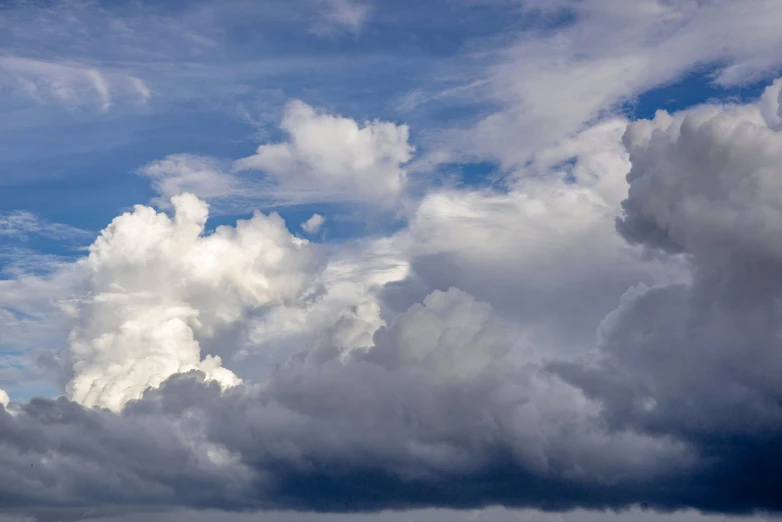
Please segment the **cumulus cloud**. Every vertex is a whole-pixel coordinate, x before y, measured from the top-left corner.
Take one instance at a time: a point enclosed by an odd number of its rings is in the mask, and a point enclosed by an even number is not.
[[[782,512],[782,403],[780,330],[782,274],[782,140],[781,81],[774,82],[755,105],[711,104],[641,122],[605,114],[642,91],[676,78],[691,67],[716,62],[714,81],[726,86],[757,77],[780,63],[779,3],[772,0],[693,2],[672,0],[524,2],[525,14],[570,18],[550,32],[531,29],[471,84],[502,106],[469,131],[437,134],[448,139],[442,159],[492,158],[515,174],[499,187],[447,186],[411,191],[407,167],[413,153],[407,126],[331,115],[298,101],[287,104],[281,125],[284,137],[237,161],[190,155],[171,155],[140,170],[159,195],[156,209],[141,205],[111,221],[83,259],[36,275],[21,270],[0,283],[0,511],[41,520],[67,520],[148,510],[365,512],[429,507],[475,509],[497,505],[554,511],[646,507],[663,511],[691,509],[725,513]],[[363,204],[362,210],[396,211],[404,225],[388,235],[314,245],[291,234],[278,214],[260,214],[210,231],[208,202],[220,210],[314,202]],[[149,90],[134,77],[78,64],[4,58],[5,78],[43,100],[107,110],[125,95],[145,100]],[[33,356],[61,377],[63,397],[9,402],[26,376]],[[26,213],[0,216],[0,237],[79,235]],[[328,1],[328,23],[356,33],[366,20],[362,3]],[[316,235],[326,220],[316,213],[300,227]],[[20,347],[33,345],[35,353],[18,355]],[[747,37],[724,40],[735,29]]]
[[[150,179],[153,187],[161,197],[155,202],[165,205],[169,198],[186,190],[213,203],[222,212],[233,212],[263,205],[288,205],[317,202],[365,204],[369,208],[387,209],[395,205],[405,189],[408,177],[404,166],[411,158],[414,149],[409,143],[408,126],[378,120],[360,123],[350,118],[326,114],[300,101],[293,101],[287,105],[280,126],[289,137],[287,142],[261,144],[254,155],[234,161],[233,165],[213,158],[183,154],[173,155],[140,168],[139,174]]]
[[[90,256],[84,261],[89,279],[89,294],[78,303],[74,312],[79,324],[68,337],[74,375],[68,386],[70,397],[87,406],[98,405],[118,410],[129,400],[138,398],[146,388],[157,386],[172,374],[197,368],[224,385],[236,384],[238,380],[233,373],[223,368],[219,356],[201,357],[199,339],[208,338],[241,319],[248,311],[294,300],[305,287],[313,267],[313,257],[305,241],[290,236],[280,216],[256,213],[251,219],[239,221],[235,227],[220,226],[210,235],[203,235],[208,213],[207,205],[190,194],[173,197],[174,218],[138,205],[134,211],[116,218],[90,248]]]
[[[780,264],[782,256],[777,239],[782,231],[782,202],[779,189],[782,164],[782,134],[771,127],[758,106],[715,106],[709,105],[672,115],[659,111],[653,120],[632,123],[624,137],[633,167],[627,177],[631,187],[616,229],[629,241],[663,253],[683,253],[692,265],[692,282],[651,287],[641,285],[628,291],[618,308],[601,323],[597,352],[588,363],[556,363],[553,368],[606,406],[605,418],[614,426],[673,436],[696,445],[705,462],[720,454],[719,463],[707,469],[717,489],[740,476],[749,481],[733,501],[750,507],[770,502],[774,510],[780,507],[770,485],[782,474],[778,466],[782,390],[776,377],[782,367],[779,324]]]
[[[287,142],[261,145],[253,156],[238,160],[235,165],[238,170],[259,170],[269,176],[276,184],[275,190],[282,198],[319,201],[343,200],[385,205],[393,204],[405,186],[407,174],[402,166],[410,160],[414,148],[408,143],[409,133],[407,126],[377,120],[361,124],[349,118],[324,114],[300,101],[293,101],[287,105],[280,128],[290,136]]]
[[[190,194],[173,198],[173,218],[143,206],[112,221],[81,264],[91,292],[71,307],[78,324],[69,337],[74,373],[69,389],[73,399],[37,399],[0,411],[0,487],[9,493],[9,508],[45,519],[76,519],[97,503],[109,513],[134,505],[244,510],[275,509],[354,511],[434,506],[468,508],[496,505],[552,510],[621,508],[641,504],[664,510],[691,508],[732,513],[782,509],[778,496],[779,365],[777,220],[774,185],[780,139],[759,106],[708,106],[631,124],[622,137],[630,156],[617,149],[621,125],[606,125],[547,151],[533,168],[548,169],[544,179],[516,183],[505,194],[480,190],[438,190],[423,198],[408,229],[335,256],[318,273],[313,246],[289,234],[280,217],[262,215],[204,234],[208,206]],[[255,346],[293,340],[285,359],[259,387],[243,384],[217,360],[202,356],[203,346],[242,320],[252,323]],[[588,322],[574,328],[575,308],[597,315],[597,352],[582,360],[566,350],[567,341],[589,344]],[[573,330],[541,350],[545,336],[528,335],[531,327],[546,323]],[[600,293],[624,294],[614,312],[603,311]],[[664,271],[690,266],[689,277],[666,279]],[[626,292],[621,287],[645,278],[649,281]],[[446,287],[449,280],[469,290]]]
[[[645,257],[614,233],[614,219],[627,192],[626,175],[631,165],[621,141],[627,121],[617,119],[602,123],[555,147],[541,151],[535,166],[536,175],[527,176],[504,192],[484,189],[454,189],[431,191],[422,199],[409,222],[406,250],[411,259],[412,277],[387,289],[388,298],[406,308],[434,288],[445,289],[454,285],[490,303],[525,329],[542,351],[576,353],[590,348],[594,341],[595,325],[611,311],[627,288],[641,281],[649,283],[686,277],[678,260],[657,260]]]
[[[507,357],[516,348],[502,321],[493,316],[491,307],[456,289],[432,294],[377,333],[370,345],[345,355],[332,343],[322,343],[292,359],[275,373],[263,388],[234,387],[224,392],[198,372],[173,376],[116,415],[105,410],[89,410],[69,401],[39,399],[23,404],[13,416],[0,412],[4,489],[12,493],[10,506],[40,515],[53,508],[60,518],[76,517],[102,497],[107,510],[130,502],[153,506],[178,505],[242,510],[274,507],[333,511],[438,505],[473,507],[497,503],[558,508],[588,503],[589,493],[605,489],[618,505],[670,494],[668,480],[692,465],[688,449],[677,442],[628,432],[603,431],[598,409],[575,389],[540,372],[537,365],[517,364]],[[553,487],[562,493],[556,500],[536,492]],[[46,422],[50,429],[37,433]]]
[[[302,229],[307,233],[312,234],[317,233],[318,231],[325,222],[325,218],[319,214],[315,213],[306,221],[301,225]]]
[[[248,335],[238,356],[242,358],[242,368],[253,368],[252,359],[257,359],[253,377],[258,378],[268,372],[268,368],[301,351],[302,347],[330,343],[343,355],[353,350],[371,346],[373,334],[380,328],[387,326],[386,320],[395,316],[389,313],[381,295],[387,284],[403,280],[411,274],[409,264],[395,237],[358,241],[352,248],[344,244],[330,254],[328,262],[299,302],[274,308],[259,316],[248,319]]]

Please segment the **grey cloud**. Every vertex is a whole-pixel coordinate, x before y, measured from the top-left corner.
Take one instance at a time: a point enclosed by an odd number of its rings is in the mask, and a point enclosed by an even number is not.
[[[623,204],[625,214],[616,224],[622,236],[647,248],[685,253],[693,267],[692,283],[633,289],[626,294],[621,305],[602,322],[596,360],[586,363],[554,363],[550,368],[604,404],[606,421],[613,427],[670,436],[691,443],[702,464],[703,498],[712,510],[739,511],[756,507],[780,510],[779,482],[782,477],[782,388],[777,377],[782,366],[779,324],[782,256],[778,239],[782,230],[781,178],[782,166],[782,135],[768,127],[758,111],[751,107],[704,107],[673,116],[660,112],[654,121],[635,122],[624,137],[632,158],[629,197]]]
[[[688,449],[675,441],[623,431],[606,432],[596,409],[588,405],[578,391],[528,365],[515,364],[506,359],[513,346],[501,321],[493,317],[490,307],[457,290],[433,293],[376,336],[373,348],[341,354],[326,345],[292,360],[262,387],[239,386],[223,391],[198,372],[175,376],[116,414],[104,410],[86,409],[67,400],[38,399],[0,411],[0,454],[5,508],[51,520],[83,517],[97,505],[105,511],[181,507],[238,511],[268,509],[338,512],[441,506],[467,508],[501,504],[557,510],[583,506],[598,508],[627,505],[646,499],[661,503],[676,496],[673,470],[683,471],[689,463]]]

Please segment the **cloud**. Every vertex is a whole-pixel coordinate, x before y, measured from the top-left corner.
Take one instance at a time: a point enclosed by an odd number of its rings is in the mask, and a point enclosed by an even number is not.
[[[325,218],[319,214],[315,213],[306,221],[301,225],[302,228],[306,233],[313,234],[317,232],[325,222]]]
[[[0,490],[9,492],[8,510],[50,519],[77,519],[98,503],[107,515],[127,509],[179,507],[241,511],[273,509],[332,512],[430,507],[473,508],[495,505],[551,510],[624,508],[640,504],[659,510],[694,509],[732,513],[782,510],[775,485],[779,476],[777,354],[777,206],[774,186],[780,138],[759,106],[708,106],[631,124],[623,134],[621,122],[605,122],[539,154],[540,179],[518,181],[506,193],[461,189],[431,191],[420,203],[407,230],[367,242],[351,256],[346,246],[319,271],[314,246],[292,236],[278,217],[261,215],[204,235],[208,206],[190,194],[173,199],[173,218],[143,206],[114,220],[78,266],[85,271],[90,293],[71,307],[78,324],[70,336],[74,375],[69,388],[73,399],[34,399],[0,411]],[[202,348],[242,321],[253,325],[254,346],[289,342],[285,358],[260,385],[238,381],[214,359],[202,359]],[[589,321],[575,327],[576,309],[598,316],[597,353],[580,358],[590,341]],[[540,324],[571,330],[554,341],[533,331]],[[625,293],[613,312],[597,297]],[[443,288],[449,281],[467,289]],[[617,144],[622,135],[629,156]],[[735,476],[758,477],[748,483]]]
[[[294,101],[287,104],[280,126],[289,137],[287,142],[261,144],[254,155],[234,161],[233,168],[227,168],[215,159],[189,155],[173,155],[144,167],[138,172],[152,180],[153,187],[166,199],[186,189],[201,197],[212,200],[218,205],[237,206],[259,204],[287,205],[316,202],[358,203],[388,209],[396,204],[406,186],[407,173],[403,166],[410,159],[414,149],[408,142],[409,134],[407,126],[377,120],[361,124],[350,118],[325,114],[300,101]]]
[[[225,166],[213,158],[183,154],[169,155],[161,160],[150,163],[139,169],[138,173],[151,181],[152,187],[160,196],[155,202],[160,206],[167,206],[171,198],[185,192],[192,193],[203,199],[225,203],[228,198],[236,198],[241,194],[246,193],[248,188],[241,179],[227,172]],[[231,204],[236,205],[235,199]]]
[[[319,17],[313,25],[312,29],[316,34],[325,35],[332,33],[337,30],[342,30],[357,34],[367,21],[369,13],[369,8],[366,4],[353,0],[316,0],[323,5],[323,9]]]
[[[15,211],[6,213],[0,214],[0,236],[13,237],[25,240],[32,236],[38,236],[47,238],[67,241],[71,241],[89,238],[91,233],[87,231],[59,223],[55,223],[41,218],[32,213],[25,211]]]
[[[413,148],[408,142],[409,132],[407,126],[378,121],[367,122],[362,125],[352,119],[324,114],[299,101],[293,101],[287,105],[280,127],[291,137],[287,142],[261,145],[253,156],[237,160],[234,166],[239,170],[260,170],[276,183],[275,192],[283,199],[298,199],[304,201],[355,201],[383,205],[392,205],[405,187],[407,173],[401,166],[411,158]]]
[[[279,216],[256,213],[251,219],[239,221],[235,227],[220,226],[210,235],[203,235],[208,206],[190,194],[173,197],[174,217],[170,218],[147,207],[137,206],[134,211],[116,218],[90,248],[90,256],[82,262],[88,273],[88,293],[73,310],[78,323],[69,335],[69,350],[73,366],[73,377],[68,385],[68,394],[81,404],[119,409],[129,400],[138,398],[145,389],[156,386],[172,374],[199,368],[225,386],[240,382],[231,372],[222,367],[221,357],[208,355],[202,360],[199,339],[209,338],[243,318],[248,311],[294,300],[304,290],[313,269],[313,259],[306,242],[290,235]]]
[[[177,505],[238,510],[268,508],[338,511],[438,505],[470,507],[499,503],[557,508],[589,503],[587,493],[605,488],[620,506],[644,496],[665,495],[673,469],[679,474],[691,460],[686,448],[672,441],[625,432],[611,434],[600,429],[598,406],[588,404],[576,390],[540,373],[535,365],[516,364],[507,358],[515,345],[487,305],[458,290],[435,292],[375,334],[372,345],[345,355],[328,342],[292,359],[261,388],[238,386],[224,391],[197,373],[173,377],[118,413],[84,408],[66,400],[37,399],[19,406],[13,416],[0,412],[4,490],[11,492],[9,509],[62,518],[77,517],[101,498],[107,511],[129,503],[151,506]],[[555,487],[562,494],[555,500],[538,494],[539,489]],[[44,485],[58,483],[57,490]]]
[[[679,261],[644,258],[638,250],[627,245],[614,231],[614,219],[627,192],[626,175],[631,165],[621,141],[627,122],[621,118],[601,123],[554,147],[540,151],[537,163],[529,167],[530,173],[504,191],[472,188],[431,190],[423,197],[409,221],[406,250],[410,258],[412,275],[404,282],[390,285],[385,291],[388,298],[403,310],[432,290],[456,286],[491,304],[498,312],[514,320],[542,353],[578,353],[592,347],[596,324],[611,311],[627,288],[641,281],[648,283],[686,277],[686,271]]]
[[[0,386],[15,398],[35,394],[27,377],[57,371],[65,397],[20,400],[0,409],[0,502],[5,512],[55,521],[159,510],[368,512],[426,507],[474,509],[498,505],[546,510],[649,508],[662,511],[693,509],[724,513],[781,512],[779,305],[782,217],[777,174],[782,169],[779,80],[752,105],[709,105],[636,123],[609,113],[643,91],[679,77],[696,66],[712,67],[719,85],[756,79],[779,64],[779,4],[764,0],[732,2],[639,1],[534,2],[522,5],[524,16],[567,23],[527,31],[499,54],[479,53],[490,68],[470,79],[467,91],[496,106],[473,129],[439,133],[443,161],[488,158],[515,175],[496,186],[409,187],[413,151],[407,126],[383,120],[359,121],[292,101],[284,111],[281,137],[237,162],[193,155],[170,155],[139,170],[158,194],[158,211],[142,205],[116,218],[92,245],[89,257],[36,274],[22,265],[0,284]],[[250,77],[233,64],[200,67],[228,54],[221,38],[246,32],[198,33],[184,28],[256,26],[241,1],[217,10],[194,8],[170,31],[193,42],[192,48],[171,50],[163,37],[140,49],[140,35],[166,29],[165,16],[142,31],[144,16],[115,26],[108,60],[9,62],[5,78],[19,90],[30,82],[42,102],[103,109],[149,96],[144,63],[132,74],[92,64],[132,62],[154,47],[158,78],[178,74],[186,56],[193,79],[228,70],[226,87]],[[404,224],[389,235],[312,244],[291,234],[278,214],[260,214],[208,233],[209,212],[314,202],[354,204],[357,212],[392,211]],[[27,214],[14,212],[0,219],[2,237],[65,237],[71,232]],[[331,28],[359,32],[367,12],[353,2],[328,2]],[[78,34],[70,50],[96,42],[65,19],[59,32]],[[295,4],[267,2],[305,25],[312,20]],[[316,213],[301,228],[316,234],[324,219]],[[186,90],[207,90],[207,82],[192,81]],[[747,36],[724,41],[733,29]],[[350,39],[318,41],[340,46]],[[288,35],[289,24],[274,29]]]
[[[558,20],[569,19],[568,23],[520,33],[512,44],[473,53],[480,66],[464,79],[464,84],[475,84],[477,76],[486,82],[471,91],[471,99],[489,112],[470,128],[431,133],[428,158],[433,162],[493,160],[511,172],[522,166],[542,148],[553,145],[579,131],[587,125],[632,101],[639,94],[674,81],[696,68],[713,68],[713,81],[720,86],[744,85],[770,77],[781,65],[782,39],[774,21],[782,15],[782,5],[773,0],[753,0],[739,3],[723,0],[704,2],[645,0],[618,5],[614,0],[592,0],[562,3]],[[726,33],[743,34],[741,39],[726,40],[717,47],[712,43]]]
[[[380,328],[387,326],[386,319],[391,318],[381,297],[384,287],[390,283],[404,280],[410,273],[409,263],[395,238],[377,238],[356,241],[349,245],[342,244],[330,252],[328,262],[299,302],[273,308],[261,315],[249,318],[247,326],[248,333],[240,353],[242,374],[255,381],[268,377],[269,370],[307,347],[330,343],[342,354],[371,346],[374,333]]]
[[[715,492],[727,487],[741,476],[746,482],[728,500],[707,495],[717,509],[728,511],[770,503],[773,510],[780,507],[767,485],[779,478],[779,445],[782,389],[775,377],[781,369],[778,295],[782,284],[779,275],[782,253],[775,238],[782,232],[782,205],[779,173],[782,166],[782,133],[770,127],[759,106],[706,105],[673,115],[660,111],[653,120],[631,123],[624,138],[632,164],[628,197],[622,204],[624,212],[616,228],[627,241],[661,253],[684,254],[692,265],[693,279],[690,283],[635,287],[627,292],[618,308],[601,323],[597,351],[586,363],[555,363],[554,370],[605,405],[605,418],[612,426],[679,438],[697,447],[704,462],[717,459],[704,468]]]
[[[10,403],[10,399],[6,391],[2,389],[0,389],[0,403],[4,408],[8,407]]]
[[[49,61],[15,56],[2,56],[0,60],[0,81],[6,80],[16,87],[18,92],[41,103],[58,103],[70,109],[83,108],[94,108],[102,112],[108,111],[117,99],[128,100],[138,104],[145,104],[151,95],[150,90],[141,79],[121,72],[109,72],[81,64]]]

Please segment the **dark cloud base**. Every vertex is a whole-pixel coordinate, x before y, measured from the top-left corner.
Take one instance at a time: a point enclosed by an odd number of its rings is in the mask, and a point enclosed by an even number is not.
[[[724,514],[782,512],[782,431],[744,438],[716,437],[691,442],[697,448],[698,462],[685,471],[649,477],[619,479],[611,484],[600,484],[594,477],[572,480],[555,471],[556,462],[548,473],[537,473],[519,466],[510,451],[497,447],[483,466],[470,472],[413,479],[402,477],[400,472],[369,465],[336,465],[313,458],[306,465],[271,459],[253,461],[253,456],[243,454],[242,461],[217,471],[198,461],[197,453],[184,447],[171,432],[171,419],[161,417],[161,401],[181,399],[165,395],[188,390],[188,395],[229,412],[243,410],[236,397],[224,396],[196,374],[171,378],[151,400],[138,401],[123,415],[84,408],[67,400],[35,399],[12,414],[0,410],[0,458],[4,463],[0,501],[3,512],[31,514],[42,520],[64,520],[134,511],[175,508],[214,509],[227,511],[284,510],[328,512],[370,512],[434,507],[468,509],[499,505],[516,508],[533,508],[546,511],[593,510],[618,510],[638,506],[664,512],[689,508]],[[71,473],[75,464],[81,472]]]

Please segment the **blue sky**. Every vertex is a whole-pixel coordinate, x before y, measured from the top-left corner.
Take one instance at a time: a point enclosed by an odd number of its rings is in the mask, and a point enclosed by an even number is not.
[[[497,108],[496,100],[468,89],[497,58],[498,47],[525,33],[536,35],[573,23],[568,9],[539,10],[508,2],[435,2],[372,5],[356,27],[331,17],[328,1],[297,9],[284,2],[227,2],[218,7],[205,2],[177,3],[70,2],[58,5],[10,2],[5,7],[3,46],[8,57],[19,56],[49,64],[72,64],[76,67],[105,67],[122,75],[138,75],[151,92],[147,100],[137,93],[111,93],[110,105],[103,109],[99,95],[74,80],[54,77],[48,81],[73,81],[74,95],[62,97],[43,86],[37,96],[25,91],[11,73],[5,72],[0,165],[3,174],[0,212],[27,210],[49,220],[96,232],[119,212],[153,197],[147,181],[134,174],[141,166],[170,154],[184,153],[229,158],[247,156],[263,141],[273,141],[281,137],[276,125],[285,101],[295,99],[359,120],[379,118],[408,123],[419,156],[427,154],[427,135],[443,128],[469,125]],[[657,109],[677,110],[713,99],[751,99],[759,96],[774,71],[744,86],[715,86],[713,66],[632,93],[623,109],[629,117],[652,117]],[[497,163],[477,158],[475,162],[451,164],[447,172],[460,174],[466,183],[480,183]],[[465,95],[452,95],[448,90],[468,87]],[[302,219],[294,210],[292,219]]]
[[[782,171],[782,32],[782,4],[775,0],[448,0],[0,1],[0,404],[15,416],[0,419],[0,438],[23,429],[45,433],[45,408],[62,409],[63,428],[32,453],[0,445],[0,468],[41,472],[17,491],[12,472],[0,472],[0,497],[24,499],[0,508],[0,522],[26,516],[80,520],[97,504],[95,515],[140,521],[150,508],[164,520],[249,520],[261,506],[280,520],[306,520],[339,505],[334,520],[457,520],[571,522],[578,520],[723,520],[722,515],[772,516],[782,508],[766,485],[778,479],[777,450],[764,442],[780,426],[776,318],[778,173]],[[115,435],[136,425],[154,428],[139,435],[127,476],[105,480],[130,453]],[[85,418],[108,429],[95,435],[96,457],[67,445]],[[161,474],[156,462],[189,454],[183,477]],[[53,497],[43,490],[66,472],[86,481]],[[729,479],[737,477],[756,485],[740,492]],[[209,488],[208,500],[179,492]],[[463,498],[443,494],[443,488],[464,491]],[[163,494],[137,484],[162,484]],[[362,483],[386,485],[372,494]]]

